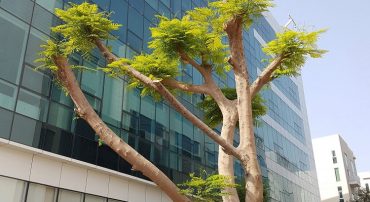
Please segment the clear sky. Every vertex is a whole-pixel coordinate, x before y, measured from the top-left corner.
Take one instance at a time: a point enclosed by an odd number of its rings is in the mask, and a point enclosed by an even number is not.
[[[271,11],[279,23],[283,25],[288,21],[288,14],[291,14],[295,21],[300,25],[312,30],[315,29],[327,28],[328,30],[322,37],[319,43],[320,47],[330,51],[321,59],[310,60],[305,66],[302,72],[311,133],[312,138],[338,133],[343,137],[355,154],[357,158],[356,163],[358,172],[363,171],[370,171],[370,64],[370,0],[355,0],[351,1],[337,0],[275,0],[275,6]]]

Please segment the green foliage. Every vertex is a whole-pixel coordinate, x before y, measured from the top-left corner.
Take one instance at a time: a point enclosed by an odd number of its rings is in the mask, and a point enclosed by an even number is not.
[[[268,43],[266,47],[263,48],[263,50],[266,54],[274,56],[283,56],[284,58],[279,68],[274,72],[272,77],[276,78],[283,75],[290,76],[294,76],[299,75],[300,69],[305,63],[308,57],[319,58],[328,51],[318,49],[316,44],[320,34],[324,32],[323,30],[316,31],[310,32],[290,30],[288,29],[283,32],[278,34],[276,39]]]
[[[75,4],[71,4],[71,8],[65,10],[59,9],[55,9],[55,13],[64,23],[64,24],[53,27],[52,31],[56,33],[60,33],[65,39],[64,44],[65,42],[64,53],[66,54],[70,54],[76,51],[80,52],[83,54],[90,52],[95,46],[94,41],[96,39],[108,39],[112,38],[109,33],[114,30],[117,30],[121,25],[113,23],[108,19],[110,13],[104,12],[99,12],[98,6],[94,4],[90,4],[85,2],[79,5]]]
[[[181,190],[180,192],[184,195],[190,198],[195,202],[211,202],[222,201],[221,197],[231,194],[223,191],[226,188],[236,188],[238,185],[230,183],[229,184],[230,178],[226,176],[216,174],[208,175],[206,171],[202,171],[200,175],[201,176],[197,176],[193,173],[190,174],[190,179],[184,183],[178,185]]]
[[[222,121],[222,114],[220,109],[217,104],[212,97],[208,96],[206,96],[204,100],[198,104],[198,106],[204,113],[205,119],[205,123],[213,128],[218,126]],[[265,102],[261,95],[257,94],[252,100],[252,113],[255,125],[259,125],[258,118],[266,114],[267,110],[266,106],[264,104]],[[233,100],[237,99],[237,97],[236,90],[231,88],[223,88],[225,89],[221,89],[227,99]]]
[[[211,7],[218,11],[220,19],[225,23],[235,17],[241,17],[245,26],[248,28],[253,22],[253,19],[255,19],[261,16],[263,11],[264,12],[269,10],[267,9],[273,6],[273,4],[271,0],[229,0],[226,2],[222,1],[224,0],[219,0],[214,2],[210,3],[210,7]]]
[[[192,58],[198,58],[202,59],[202,66],[212,66],[218,73],[222,73],[226,70],[231,69],[226,59],[229,55],[228,46],[223,43],[223,35],[217,25],[221,24],[220,23],[214,10],[208,8],[197,8],[191,11],[188,11],[184,17],[180,19],[169,19],[163,16],[159,17],[159,23],[157,27],[151,28],[152,36],[153,40],[149,43],[149,47],[152,48],[155,54],[162,54],[170,58],[179,58],[179,52],[183,51]]]

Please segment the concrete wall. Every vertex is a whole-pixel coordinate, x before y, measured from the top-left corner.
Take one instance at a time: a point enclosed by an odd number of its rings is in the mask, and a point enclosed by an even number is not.
[[[162,191],[158,189],[154,183],[124,174],[86,163],[71,158],[67,158],[62,156],[2,139],[0,139],[0,175],[51,186],[96,195],[124,201],[135,202],[167,202],[172,201]]]

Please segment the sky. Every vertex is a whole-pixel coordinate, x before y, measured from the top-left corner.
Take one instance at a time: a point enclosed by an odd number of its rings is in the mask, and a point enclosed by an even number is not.
[[[338,133],[342,136],[354,153],[356,157],[356,164],[358,172],[365,171],[370,171],[370,67],[370,0],[355,0],[351,1],[337,0],[275,0],[275,7],[270,10],[278,22],[283,26],[288,20],[289,13],[299,26],[303,26],[309,30],[320,29],[329,29],[322,36],[319,41],[319,47],[329,51],[322,59],[310,59],[302,70],[302,75],[309,121],[312,138],[320,137]]]

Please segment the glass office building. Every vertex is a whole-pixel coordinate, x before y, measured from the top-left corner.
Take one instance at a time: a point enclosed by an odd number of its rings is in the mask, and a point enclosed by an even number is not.
[[[42,43],[50,37],[57,37],[50,32],[50,27],[61,23],[53,14],[54,8],[64,8],[69,5],[62,0],[0,0],[0,158],[1,162],[0,171],[0,201],[41,201],[35,196],[42,197],[47,201],[168,201],[167,197],[106,146],[98,146],[97,138],[92,130],[83,120],[74,118],[73,104],[70,99],[53,84],[51,76],[46,72],[34,71],[36,59]],[[149,97],[140,97],[137,89],[127,89],[125,78],[113,79],[98,71],[85,71],[76,75],[89,101],[107,124],[127,142],[149,160],[153,162],[176,183],[185,180],[189,173],[205,169],[213,173],[217,168],[218,146],[165,102],[155,102]],[[262,93],[268,107],[268,114],[261,119],[262,124],[256,131],[258,154],[264,177],[270,182],[270,201],[319,201],[317,182],[303,93],[301,78],[281,78],[273,82],[270,87]],[[181,17],[186,10],[206,5],[206,0],[95,0],[101,9],[112,12],[112,20],[123,25],[119,30],[113,33],[119,39],[106,42],[117,56],[132,57],[141,52],[149,52],[147,44],[150,39],[149,27],[156,23],[155,15],[160,14],[170,17]],[[266,14],[255,22],[250,29],[244,31],[244,43],[251,80],[255,78],[265,65],[261,61],[267,56],[260,50],[263,45],[274,38],[279,28],[270,15]],[[93,68],[105,66],[105,62],[98,52],[93,52],[90,60],[85,60],[76,54],[69,59],[71,63]],[[179,98],[184,105],[201,118],[203,113],[197,109],[196,104],[202,99],[201,95],[182,94]],[[198,85],[202,82],[201,74],[184,64],[180,80]],[[225,78],[215,77],[220,87],[235,87],[233,75],[228,73]],[[243,170],[236,161],[235,168],[237,177],[241,178]],[[41,171],[49,176],[39,176]],[[75,0],[77,4],[83,0]]]

